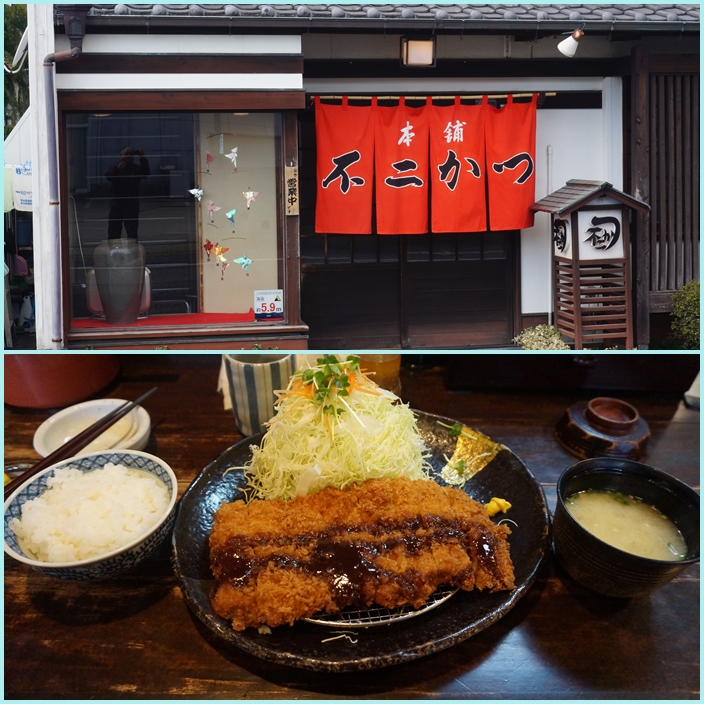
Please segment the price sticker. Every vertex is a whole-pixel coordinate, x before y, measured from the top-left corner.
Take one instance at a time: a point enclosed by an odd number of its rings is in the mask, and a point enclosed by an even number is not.
[[[283,290],[279,289],[280,290],[254,291],[254,303],[255,319],[259,320],[277,318],[283,318]]]

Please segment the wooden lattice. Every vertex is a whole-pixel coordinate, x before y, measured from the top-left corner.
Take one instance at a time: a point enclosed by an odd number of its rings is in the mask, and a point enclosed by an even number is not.
[[[554,259],[553,268],[555,325],[563,335],[573,338],[576,349],[582,349],[584,344],[598,340],[623,339],[627,350],[633,347],[633,332],[630,311],[631,304],[630,279],[626,261],[616,261],[612,263],[576,262]]]

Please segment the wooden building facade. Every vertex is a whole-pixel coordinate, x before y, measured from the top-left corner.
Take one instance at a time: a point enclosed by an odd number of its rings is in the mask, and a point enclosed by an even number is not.
[[[336,105],[343,95],[356,104],[435,101],[480,102],[485,95],[498,109],[512,96],[538,95],[535,167],[536,201],[573,179],[605,181],[651,206],[630,222],[635,343],[648,347],[651,313],[669,310],[671,294],[699,273],[699,5],[486,5],[455,4],[339,5],[31,5],[33,161],[51,164],[50,109],[56,109],[59,203],[58,231],[52,227],[48,170],[34,169],[38,348],[211,349],[243,348],[422,349],[505,347],[525,327],[552,320],[551,269],[552,235],[547,214],[539,213],[532,228],[404,235],[356,234],[316,231],[316,141],[314,96]],[[153,307],[130,325],[111,325],[85,307],[93,250],[105,235],[114,197],[104,174],[124,146],[144,151],[151,171],[140,180],[139,241],[144,245]],[[403,65],[402,39],[432,40],[434,54],[429,66]],[[580,26],[585,32],[573,57],[564,56],[556,46]],[[282,307],[271,314],[259,310],[257,300],[269,302],[282,297]],[[60,314],[49,315],[51,299],[60,297]],[[49,72],[40,59],[52,55]]]

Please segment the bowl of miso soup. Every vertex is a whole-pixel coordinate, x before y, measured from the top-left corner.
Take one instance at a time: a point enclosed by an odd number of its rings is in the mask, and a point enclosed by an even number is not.
[[[663,586],[689,566],[699,561],[700,551],[699,514],[700,496],[695,490],[666,472],[636,461],[612,458],[594,458],[579,462],[564,471],[557,483],[557,503],[553,521],[553,537],[555,556],[571,577],[584,586],[603,595],[614,597],[633,597],[645,595]]]

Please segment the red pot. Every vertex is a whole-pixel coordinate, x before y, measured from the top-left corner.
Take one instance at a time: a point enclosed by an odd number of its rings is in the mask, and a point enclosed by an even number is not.
[[[31,408],[59,408],[67,406],[90,397],[108,385],[118,375],[120,368],[118,355],[50,354],[33,354],[5,353],[4,358],[4,402],[10,405]]]

